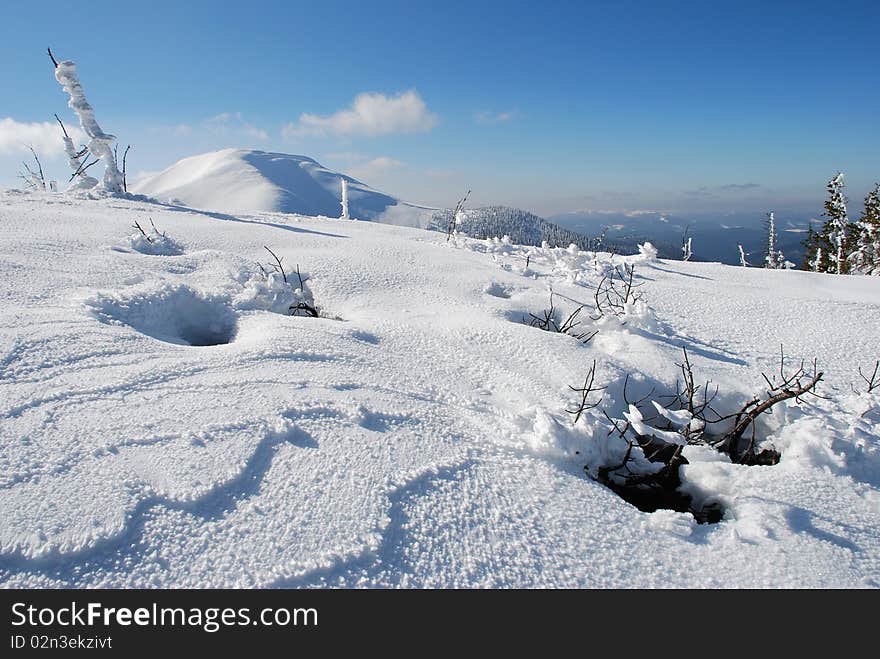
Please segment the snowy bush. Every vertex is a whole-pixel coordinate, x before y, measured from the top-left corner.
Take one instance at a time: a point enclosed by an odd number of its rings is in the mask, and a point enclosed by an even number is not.
[[[652,263],[658,261],[658,250],[651,242],[646,242],[638,246],[640,259],[641,263]]]
[[[41,163],[35,150],[29,146],[29,149],[32,153],[36,169],[32,169],[24,160],[22,163],[22,168],[17,177],[23,181],[27,189],[31,190],[44,191],[49,189],[44,175]]]
[[[164,232],[160,232],[150,218],[151,231],[147,232],[137,220],[133,226],[137,231],[129,236],[130,248],[143,254],[166,256],[176,256],[182,254],[184,250],[182,246],[171,238]]]
[[[279,257],[267,247],[264,247],[274,259],[267,268],[260,265],[260,273],[256,273],[246,281],[243,291],[236,297],[236,306],[241,309],[258,309],[286,315],[314,317],[319,317],[320,313],[315,304],[314,297],[306,284],[307,278],[303,278],[298,266],[293,274],[286,272]]]

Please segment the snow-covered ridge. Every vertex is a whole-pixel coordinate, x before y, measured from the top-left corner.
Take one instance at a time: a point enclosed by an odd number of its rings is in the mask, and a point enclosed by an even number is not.
[[[858,368],[878,358],[873,328],[880,325],[880,280],[658,260],[650,248],[630,257],[454,237],[385,225],[275,213],[211,213],[118,198],[91,200],[44,194],[1,193],[0,203],[0,493],[0,586],[803,586],[877,587],[880,577],[880,396],[853,393]],[[595,358],[611,415],[631,415],[619,391],[628,374],[634,391],[674,383],[684,344],[699,375],[720,385],[724,403],[751,395],[775,366],[780,342],[792,358],[816,358],[827,373],[822,399],[810,407],[780,406],[761,420],[761,434],[782,451],[782,463],[772,467],[738,466],[707,447],[692,447],[682,474],[688,488],[724,503],[725,519],[710,527],[676,511],[642,513],[584,474],[610,444],[599,412],[571,423],[572,391]],[[622,262],[633,264],[647,304],[631,305],[625,325],[610,318],[588,344],[523,324],[524,315],[546,309],[551,288],[559,306],[589,301],[604,270]],[[267,261],[266,244],[292,269],[299,263],[310,298],[324,313],[316,319],[283,314],[301,295],[255,265]]]
[[[347,175],[329,170],[307,156],[242,149],[225,149],[182,159],[165,170],[131,186],[131,191],[166,202],[177,202],[191,207],[226,212],[282,212],[316,216],[339,217],[341,213],[341,181],[347,180],[350,215],[355,218],[381,220],[387,215],[390,223],[423,226],[427,220],[420,219],[430,210],[406,203],[378,191]]]

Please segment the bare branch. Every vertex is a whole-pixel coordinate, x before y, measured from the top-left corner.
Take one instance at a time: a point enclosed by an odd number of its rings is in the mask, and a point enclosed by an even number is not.
[[[28,145],[29,150],[30,150],[37,165],[38,171],[38,176],[42,184],[44,189],[46,188],[46,183],[41,164],[36,152],[32,146]]]
[[[81,165],[71,176],[67,182],[72,182],[76,176],[84,175],[86,170],[99,162],[99,159],[96,159],[91,162],[87,164],[85,158]]]
[[[583,413],[600,405],[603,400],[601,396],[598,401],[591,403],[587,400],[592,393],[604,390],[606,386],[598,387],[594,386],[594,382],[596,370],[596,360],[594,359],[591,367],[587,373],[582,388],[577,388],[569,385],[569,388],[573,391],[581,394],[581,400],[575,410],[565,410],[574,416],[573,424],[576,424]]]
[[[867,393],[872,393],[875,389],[880,388],[880,379],[878,379],[878,368],[880,368],[880,360],[876,360],[875,364],[870,378],[864,374],[863,374],[860,365],[858,368],[858,372],[867,385]]]
[[[141,226],[138,221],[135,221],[133,225],[134,228],[137,228],[144,237],[148,242],[153,243],[153,239],[149,236]]]
[[[153,230],[157,236],[160,236],[164,238],[167,236],[164,232],[160,232],[157,228],[153,221],[152,217],[150,217],[150,222],[153,229]]]
[[[823,378],[823,372],[818,371],[815,360],[812,376],[808,376],[802,363],[799,368],[790,374],[785,373],[785,354],[781,347],[780,358],[779,383],[775,382],[762,373],[762,377],[768,385],[767,397],[763,399],[755,398],[744,405],[734,416],[733,428],[717,442],[720,450],[729,454],[734,462],[750,463],[757,457],[754,451],[755,441],[755,422],[760,415],[768,411],[776,404],[791,399],[802,402],[800,397],[808,393],[815,395],[814,389]],[[739,449],[740,441],[751,425],[752,437],[744,450]]]
[[[284,283],[288,283],[287,276],[282,265],[282,261],[271,249],[266,246],[263,247],[270,253],[270,255],[274,258],[275,262],[274,264],[270,264],[274,269],[282,275]]]
[[[57,112],[54,116],[59,124],[64,134],[65,138],[70,139],[62,120],[58,117]]]

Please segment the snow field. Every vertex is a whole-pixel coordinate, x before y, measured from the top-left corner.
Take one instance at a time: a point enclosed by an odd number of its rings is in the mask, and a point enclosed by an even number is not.
[[[0,581],[6,586],[698,586],[877,586],[880,582],[880,416],[877,397],[854,393],[855,371],[880,356],[871,328],[880,325],[880,281],[655,260],[651,252],[625,259],[633,263],[647,303],[627,309],[626,324],[612,318],[595,323],[599,333],[588,345],[525,325],[522,316],[547,308],[550,287],[563,305],[588,304],[609,257],[565,249],[525,248],[498,241],[477,241],[391,226],[269,213],[242,215],[201,212],[137,201],[4,193],[0,199],[0,272],[5,283],[0,306]],[[826,399],[809,408],[779,407],[760,427],[784,456],[775,467],[741,467],[706,447],[689,447],[682,477],[696,496],[723,502],[727,515],[718,525],[697,525],[689,515],[667,511],[643,514],[585,475],[583,465],[607,462],[618,453],[597,410],[574,426],[565,411],[594,358],[610,415],[627,412],[620,390],[627,372],[636,393],[672,385],[684,343],[698,375],[720,385],[722,405],[736,405],[761,387],[760,371],[774,368],[781,341],[792,359],[816,357],[827,372]],[[268,262],[264,244],[309,277],[307,292],[262,275],[255,262]],[[178,247],[170,253],[150,252],[131,235],[132,222],[150,217]],[[285,308],[309,294],[325,318],[287,317]]]

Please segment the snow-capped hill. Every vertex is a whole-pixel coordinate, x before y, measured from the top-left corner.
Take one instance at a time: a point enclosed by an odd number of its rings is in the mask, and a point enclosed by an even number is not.
[[[228,212],[272,211],[317,216],[339,217],[341,209],[341,180],[347,180],[350,212],[353,217],[361,219],[377,219],[391,209],[394,216],[406,215],[401,210],[411,210],[415,216],[422,210],[382,193],[347,175],[329,170],[313,159],[306,156],[242,149],[225,149],[182,159],[167,169],[132,186],[133,191],[164,201],[176,201],[191,207]]]

